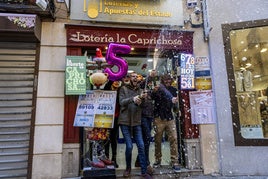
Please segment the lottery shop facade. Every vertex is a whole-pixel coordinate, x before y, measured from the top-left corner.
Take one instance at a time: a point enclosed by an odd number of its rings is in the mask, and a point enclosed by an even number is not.
[[[94,55],[96,48],[101,48],[103,51],[103,56],[105,56],[105,47],[107,47],[109,43],[118,43],[130,45],[130,47],[135,49],[137,54],[144,55],[145,59],[148,53],[153,54],[156,48],[161,50],[160,56],[173,59],[174,64],[178,67],[178,57],[180,53],[188,53],[193,54],[193,31],[168,30],[162,31],[159,29],[139,29],[123,28],[103,27],[79,25],[66,24],[67,54],[69,56],[83,56],[85,53]],[[72,143],[83,144],[83,128],[73,126],[74,119],[78,100],[78,95],[65,95],[64,106],[65,110],[64,117],[64,144]],[[197,139],[199,136],[199,130],[197,125],[192,125],[189,110],[190,106],[189,97],[189,91],[181,91],[180,94],[185,104],[180,104],[182,114],[179,120],[180,122],[178,131],[180,143],[183,145],[183,141],[186,139]],[[185,154],[181,148],[180,160],[181,164],[185,166]],[[80,153],[84,150],[80,148]]]

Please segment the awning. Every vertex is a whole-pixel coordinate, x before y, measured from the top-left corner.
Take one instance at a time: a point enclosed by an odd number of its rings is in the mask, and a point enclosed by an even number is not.
[[[0,13],[0,41],[19,42],[40,42],[41,38],[41,22],[38,16],[37,15],[29,14],[18,14],[4,13]]]

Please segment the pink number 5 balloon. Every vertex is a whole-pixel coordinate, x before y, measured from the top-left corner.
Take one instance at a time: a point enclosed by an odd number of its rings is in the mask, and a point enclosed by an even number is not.
[[[117,54],[126,54],[130,53],[131,49],[129,45],[122,44],[110,43],[106,54],[106,60],[109,65],[115,65],[119,68],[118,69],[116,72],[112,71],[113,70],[109,68],[105,68],[103,72],[108,73],[108,79],[112,81],[116,81],[121,79],[127,75],[128,67],[127,61],[122,58],[117,56]]]

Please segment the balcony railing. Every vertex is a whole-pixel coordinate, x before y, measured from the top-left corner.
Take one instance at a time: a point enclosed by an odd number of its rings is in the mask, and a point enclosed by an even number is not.
[[[47,18],[53,18],[54,20],[55,10],[55,5],[54,0],[50,0],[46,1],[48,2],[47,8],[44,10],[43,10],[39,7],[36,4],[36,0],[0,0],[0,13],[17,13],[32,14],[36,14],[40,16],[42,19],[42,17]]]

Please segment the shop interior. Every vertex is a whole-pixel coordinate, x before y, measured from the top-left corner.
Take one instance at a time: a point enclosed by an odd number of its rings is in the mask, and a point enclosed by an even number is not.
[[[234,30],[230,32],[231,41],[232,57],[234,69],[235,79],[236,92],[238,103],[239,110],[240,122],[242,128],[248,126],[259,126],[262,132],[258,134],[257,132],[253,135],[245,135],[244,138],[268,138],[268,104],[267,102],[268,84],[268,27],[267,26],[265,27],[258,27],[239,30]]]

